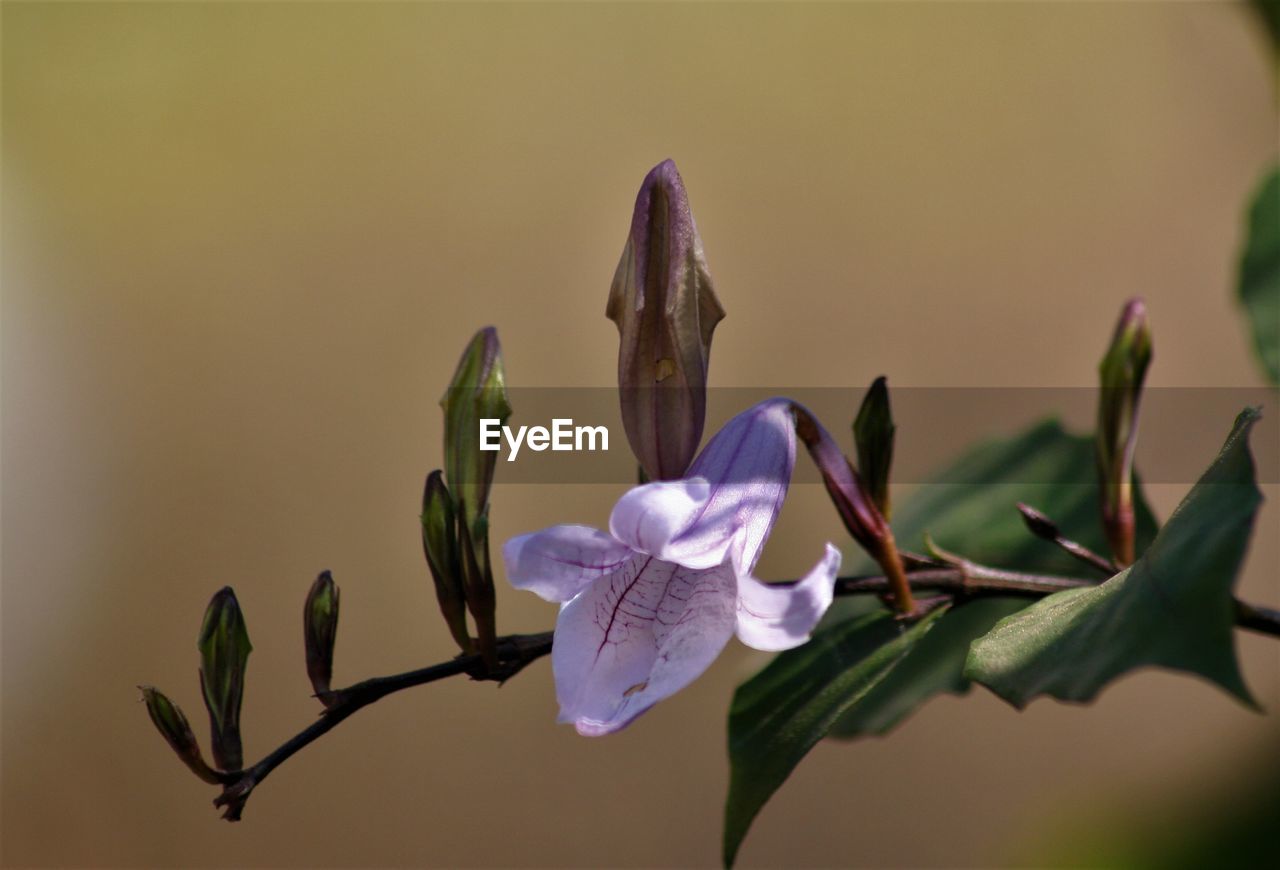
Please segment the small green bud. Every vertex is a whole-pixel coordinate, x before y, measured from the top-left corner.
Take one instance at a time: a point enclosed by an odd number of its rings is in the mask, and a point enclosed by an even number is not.
[[[206,611],[198,641],[201,657],[200,674],[204,700],[210,716],[214,764],[222,770],[238,770],[242,765],[241,733],[239,723],[247,658],[252,648],[243,617],[233,590],[225,586],[212,599]]]
[[[487,541],[487,514],[477,521],[477,535],[475,539],[464,525],[459,525],[459,544],[465,600],[476,627],[478,649],[490,667],[497,666],[496,625],[496,596],[492,575],[480,562],[476,540]]]
[[[892,463],[896,427],[893,421],[886,378],[881,376],[874,381],[865,396],[853,425],[858,471],[868,493],[884,517],[888,519],[891,515],[889,480]]]
[[[1144,380],[1152,355],[1152,341],[1144,303],[1136,298],[1129,301],[1123,310],[1110,345],[1099,366],[1100,390],[1096,439],[1096,450],[1104,530],[1116,560],[1122,567],[1134,561],[1134,520],[1132,487],[1133,463],[1137,440],[1139,407]]]
[[[439,607],[451,634],[464,653],[472,653],[474,646],[468,632],[466,617],[466,598],[458,549],[456,516],[451,496],[444,482],[441,471],[435,469],[427,478],[424,490],[421,519],[424,554],[433,579]]]
[[[150,686],[139,686],[150,717],[155,726],[184,764],[200,779],[211,784],[219,784],[218,776],[204,761],[196,739],[187,719],[179,707],[160,691]]]
[[[441,400],[445,421],[445,474],[460,521],[466,524],[474,536],[478,518],[486,513],[497,455],[496,451],[480,451],[479,420],[484,419],[499,419],[504,425],[511,413],[500,346],[496,330],[491,326],[478,331],[462,355],[449,387]]]
[[[307,670],[314,692],[327,706],[331,685],[332,667],[339,614],[339,590],[329,571],[324,571],[317,577],[309,591],[304,606],[304,640]]]
[[[630,232],[611,287],[605,315],[616,323],[620,336],[618,371],[622,417],[628,440],[648,479],[655,480],[679,478],[688,468],[699,446],[705,421],[707,376],[712,332],[725,313],[714,293],[701,242],[690,209],[685,186],[672,160],[667,160],[650,170],[637,195]]]

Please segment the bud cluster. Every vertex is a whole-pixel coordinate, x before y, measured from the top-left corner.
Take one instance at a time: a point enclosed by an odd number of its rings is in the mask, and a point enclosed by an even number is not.
[[[225,587],[214,595],[205,612],[197,642],[200,659],[199,675],[203,699],[209,716],[213,759],[217,769],[226,772],[238,771],[243,763],[240,722],[247,658],[252,649],[241,610],[233,589]],[[212,784],[222,783],[225,778],[206,763],[190,725],[181,708],[155,687],[140,686],[145,704],[153,724],[186,766],[201,779]]]
[[[511,413],[500,346],[495,328],[480,329],[466,348],[441,403],[445,422],[445,469],[432,471],[427,477],[423,497],[421,519],[423,547],[441,611],[449,631],[464,653],[480,652],[490,667],[497,665],[496,601],[488,534],[488,502],[497,456],[494,452],[481,449],[480,420],[496,420],[504,426]],[[475,629],[476,639],[471,638],[466,616],[469,610]]]

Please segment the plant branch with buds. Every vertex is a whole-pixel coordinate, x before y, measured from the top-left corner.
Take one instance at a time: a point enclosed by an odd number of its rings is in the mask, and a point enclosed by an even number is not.
[[[889,693],[896,663],[922,649],[914,645],[933,625],[993,605],[1017,605],[994,615],[977,635],[950,634],[959,647],[920,671],[949,670],[944,688],[978,681],[1018,706],[1038,694],[1088,701],[1108,678],[1137,666],[1164,665],[1204,675],[1249,702],[1232,647],[1232,627],[1280,638],[1280,611],[1237,600],[1234,588],[1259,500],[1247,438],[1257,412],[1242,413],[1220,455],[1153,543],[1137,519],[1148,516],[1134,473],[1140,402],[1152,345],[1146,310],[1139,299],[1126,305],[1101,365],[1097,425],[1092,448],[1097,490],[1086,506],[1097,526],[1081,529],[1076,510],[1060,524],[1033,506],[1015,503],[1028,532],[1090,568],[1089,578],[996,567],[941,548],[925,535],[927,557],[900,550],[891,524],[890,481],[896,431],[886,379],[873,382],[852,422],[854,462],[812,412],[788,398],[769,399],[737,415],[701,449],[711,337],[722,316],[682,179],[669,160],[651,170],[642,185],[606,312],[619,328],[619,399],[629,444],[648,482],[622,494],[606,531],[561,525],[505,541],[502,552],[509,582],[562,605],[555,632],[498,636],[489,518],[496,454],[478,449],[480,419],[507,420],[511,412],[497,332],[491,326],[474,334],[442,399],[445,462],[427,475],[422,499],[421,540],[441,616],[460,653],[450,660],[336,689],[331,686],[340,589],[327,571],[317,577],[303,602],[306,673],[323,708],[318,719],[252,765],[244,766],[239,724],[250,638],[235,593],[227,586],[212,597],[198,635],[201,695],[210,719],[212,765],[206,762],[186,715],[153,686],[140,687],[152,722],[185,765],[200,779],[222,789],[215,802],[227,820],[239,820],[252,793],[276,768],[354,714],[390,694],[456,676],[500,684],[550,654],[562,718],[592,737],[617,731],[698,677],[733,635],[754,648],[782,652],[761,679],[743,684],[730,715],[732,779],[724,849],[728,864],[756,811],[810,747],[874,688]],[[840,552],[832,545],[805,578],[765,584],[751,574],[790,485],[798,440],[816,465],[843,528],[881,570],[875,575],[839,576]],[[884,604],[858,622],[823,621],[833,597],[872,596]],[[780,700],[772,695],[788,668],[805,675],[803,684]],[[1098,657],[1079,680],[1067,671],[1076,663],[1058,650]],[[743,748],[762,735],[773,741],[763,762]],[[896,687],[919,703],[938,687]],[[1197,638],[1193,653],[1177,647],[1185,629]],[[1086,546],[1101,531],[1109,556]]]

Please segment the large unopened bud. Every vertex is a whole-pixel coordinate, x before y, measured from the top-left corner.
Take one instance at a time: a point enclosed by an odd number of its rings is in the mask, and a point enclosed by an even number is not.
[[[1138,431],[1138,414],[1144,380],[1152,355],[1152,341],[1144,304],[1141,299],[1132,299],[1123,309],[1111,343],[1099,366],[1100,384],[1096,448],[1104,529],[1116,561],[1124,567],[1134,561],[1133,463]]]
[[[704,427],[708,363],[713,330],[725,314],[716,297],[682,179],[671,159],[651,169],[637,195],[630,233],[612,283],[606,315],[618,325],[620,340],[618,371],[622,417],[630,445],[646,475],[653,480],[678,478],[686,471],[697,450]]]

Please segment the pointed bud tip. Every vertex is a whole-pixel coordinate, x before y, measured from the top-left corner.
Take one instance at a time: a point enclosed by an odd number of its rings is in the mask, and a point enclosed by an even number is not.
[[[648,189],[658,185],[670,186],[675,185],[683,186],[682,179],[673,158],[666,158],[654,166],[647,174],[642,185],[642,189]]]
[[[1122,321],[1129,322],[1145,319],[1146,315],[1146,308],[1144,299],[1141,297],[1132,297],[1126,304],[1122,313]]]
[[[1112,341],[1112,350],[1125,350],[1140,357],[1150,355],[1151,335],[1146,305],[1142,297],[1133,297],[1125,305],[1121,312]]]
[[[1027,504],[1019,502],[1017,507],[1029,531],[1038,538],[1054,541],[1059,535],[1059,530],[1055,523],[1042,513]]]

